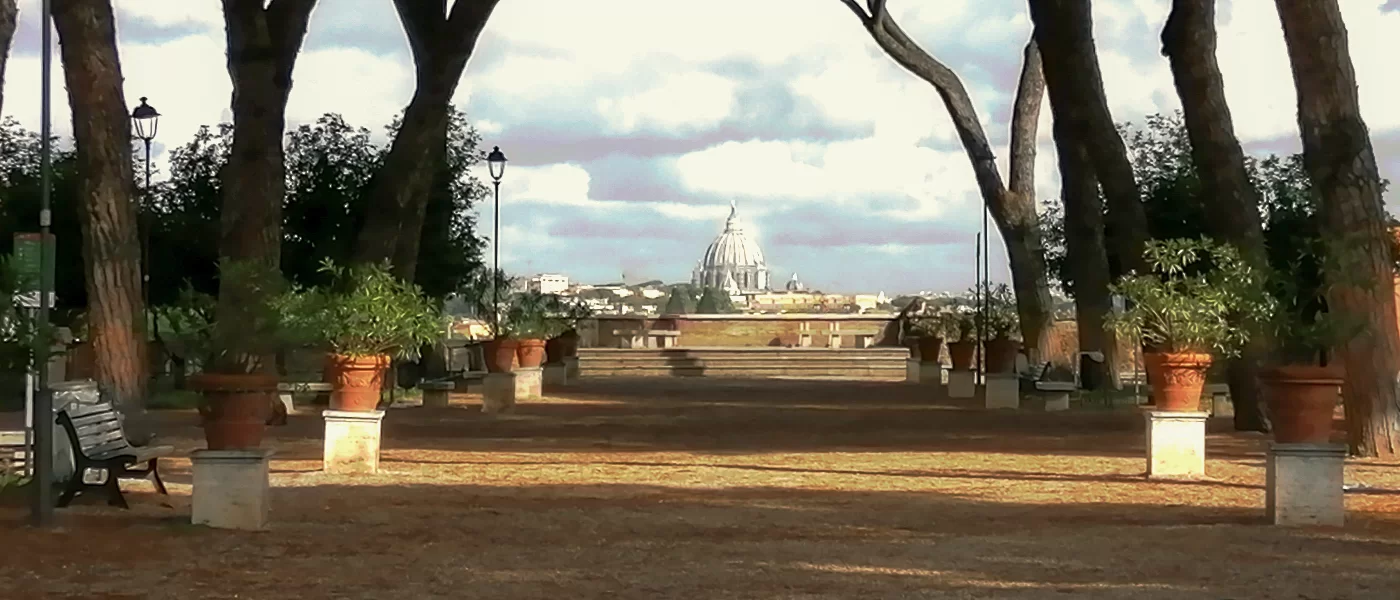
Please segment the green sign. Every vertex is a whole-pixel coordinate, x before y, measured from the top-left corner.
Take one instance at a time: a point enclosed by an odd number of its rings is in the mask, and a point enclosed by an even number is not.
[[[42,273],[41,254],[41,233],[16,233],[14,237],[14,251],[12,265],[17,277],[20,291],[24,293],[35,293],[39,291]],[[47,239],[47,249],[52,261],[55,248],[55,238],[51,233]]]

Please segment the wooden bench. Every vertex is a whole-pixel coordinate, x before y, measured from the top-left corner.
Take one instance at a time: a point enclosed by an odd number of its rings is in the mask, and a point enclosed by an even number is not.
[[[294,394],[329,394],[333,388],[332,384],[325,382],[279,382],[278,387],[278,398],[288,414],[294,413]]]
[[[158,459],[173,454],[174,448],[170,446],[133,447],[129,444],[123,431],[120,415],[108,401],[89,405],[71,405],[58,413],[57,420],[66,433],[73,450],[74,470],[57,504],[60,508],[67,506],[77,494],[89,488],[102,488],[107,490],[108,504],[126,509],[128,505],[123,497],[118,483],[119,479],[151,478],[158,492],[169,495],[158,473]],[[87,484],[84,477],[89,469],[105,471],[104,483],[99,484]],[[144,464],[145,468],[132,468]]]

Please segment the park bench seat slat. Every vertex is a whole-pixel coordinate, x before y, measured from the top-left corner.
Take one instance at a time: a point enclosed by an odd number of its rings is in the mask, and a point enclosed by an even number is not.
[[[159,493],[169,495],[158,472],[158,459],[172,454],[175,448],[168,446],[133,447],[127,442],[120,415],[109,401],[90,404],[70,404],[57,413],[56,419],[67,435],[73,450],[75,469],[58,501],[58,507],[67,506],[76,495],[90,488],[102,488],[106,490],[110,504],[124,508],[128,507],[119,487],[119,480],[125,478],[151,478]],[[84,476],[89,470],[106,472],[104,482],[100,484],[87,484]]]

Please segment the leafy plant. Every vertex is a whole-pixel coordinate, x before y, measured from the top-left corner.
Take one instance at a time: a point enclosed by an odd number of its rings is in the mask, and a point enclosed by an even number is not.
[[[1110,315],[1107,325],[1120,334],[1139,339],[1152,350],[1163,352],[1214,352],[1232,356],[1249,338],[1251,328],[1235,324],[1261,322],[1269,306],[1264,292],[1267,272],[1244,261],[1234,246],[1201,239],[1151,240],[1143,253],[1153,273],[1123,276],[1110,290],[1124,296],[1128,304],[1123,313]]]
[[[9,257],[0,257],[0,370],[11,373],[26,373],[36,362],[36,352],[43,340],[53,340],[53,328],[42,325],[31,314],[16,307],[16,296],[21,292],[22,282]],[[40,353],[44,361],[56,354],[45,347]]]
[[[910,318],[909,327],[909,331],[912,335],[925,338],[940,338],[944,336],[945,330],[944,320],[941,315],[930,315],[926,316],[914,316]]]
[[[555,294],[545,294],[535,291],[512,294],[510,302],[503,316],[502,327],[508,337],[523,339],[547,339],[555,337],[574,327],[578,320],[587,314],[587,307],[579,303],[567,303]]]
[[[1328,311],[1326,295],[1334,286],[1346,286],[1368,291],[1372,286],[1360,276],[1371,271],[1359,237],[1345,239],[1325,241],[1319,238],[1307,238],[1297,245],[1295,254],[1285,268],[1271,270],[1267,283],[1267,293],[1261,308],[1263,331],[1273,342],[1272,361],[1281,364],[1327,364],[1330,350],[1344,344],[1367,331],[1368,323],[1364,316]]]
[[[968,311],[949,311],[941,314],[942,327],[947,341],[955,341],[970,342],[975,340],[977,331],[977,322],[975,313]]]
[[[444,336],[446,324],[441,309],[416,286],[394,277],[386,263],[344,267],[326,258],[320,267],[330,283],[297,293],[290,313],[296,315],[295,328],[305,337],[337,354],[352,356],[373,356],[387,354],[412,360],[417,359],[422,346]]]
[[[220,287],[233,296],[222,308],[214,296],[197,291],[188,283],[174,304],[156,309],[167,330],[162,336],[176,355],[198,363],[207,372],[229,374],[251,373],[260,369],[262,362],[284,348],[302,341],[302,332],[294,327],[293,306],[296,300],[296,294],[277,269],[256,261],[223,260],[219,266]]]
[[[974,310],[980,310],[985,300],[986,339],[1011,339],[1019,333],[1019,319],[1014,294],[1006,284],[980,285],[970,290],[974,301]]]

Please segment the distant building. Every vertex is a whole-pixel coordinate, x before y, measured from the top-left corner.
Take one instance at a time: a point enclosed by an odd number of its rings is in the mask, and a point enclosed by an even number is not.
[[[528,290],[545,294],[558,294],[563,293],[569,290],[569,279],[566,275],[548,274],[539,274],[528,281]]]
[[[744,294],[768,291],[769,287],[769,273],[762,250],[755,241],[745,234],[735,206],[731,201],[731,212],[723,231],[709,246],[693,273],[692,284],[701,287],[721,288],[731,292],[735,289]]]

